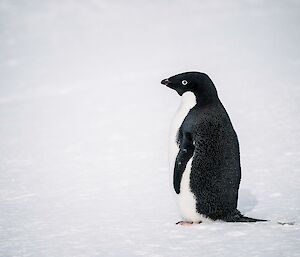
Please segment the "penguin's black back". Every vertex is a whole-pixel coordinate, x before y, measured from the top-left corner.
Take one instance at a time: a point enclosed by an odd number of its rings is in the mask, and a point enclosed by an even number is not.
[[[190,134],[195,148],[192,163],[190,178],[190,187],[192,192],[196,198],[196,206],[197,212],[205,215],[214,220],[219,219],[225,220],[238,213],[237,208],[238,192],[241,176],[240,157],[238,139],[227,113],[219,99],[215,99],[217,100],[204,106],[197,104],[190,111],[186,117],[178,133],[178,143],[180,144],[183,134]]]

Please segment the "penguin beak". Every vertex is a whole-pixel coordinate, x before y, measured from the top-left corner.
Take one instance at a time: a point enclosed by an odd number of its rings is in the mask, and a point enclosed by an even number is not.
[[[166,86],[170,83],[169,80],[170,79],[163,79],[161,82],[161,84],[166,85]]]
[[[163,79],[161,82],[161,84],[165,85],[170,88],[173,89],[181,96],[183,95],[184,91],[180,90],[181,89],[176,89],[174,85],[169,79]]]

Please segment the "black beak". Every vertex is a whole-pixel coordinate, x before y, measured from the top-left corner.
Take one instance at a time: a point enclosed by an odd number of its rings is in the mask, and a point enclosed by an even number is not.
[[[165,79],[161,81],[161,84],[166,85],[170,84],[169,83],[169,80],[167,79]]]

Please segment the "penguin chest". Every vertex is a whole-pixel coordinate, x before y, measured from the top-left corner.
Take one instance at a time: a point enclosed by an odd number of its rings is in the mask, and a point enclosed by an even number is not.
[[[187,164],[184,172],[182,178],[180,186],[180,194],[176,194],[177,202],[182,218],[189,221],[200,221],[200,215],[196,211],[196,199],[190,188],[190,177],[191,171],[192,157]],[[196,102],[194,94],[190,92],[186,92],[182,97],[182,101],[180,106],[173,120],[171,128],[170,153],[169,160],[170,158],[170,170],[172,175],[173,175],[176,158],[179,151],[179,148],[176,142],[177,133],[184,120],[191,108],[195,106]]]
[[[197,222],[202,221],[206,221],[210,220],[198,213],[196,207],[196,197],[192,192],[190,186],[190,178],[191,174],[192,162],[194,157],[193,155],[187,164],[181,180],[180,187],[180,193],[176,195],[177,204],[181,215],[184,220],[189,221]],[[176,137],[179,129],[188,113],[189,113],[190,109],[194,107],[196,103],[196,100],[194,94],[190,92],[186,92],[182,97],[182,101],[180,106],[173,120],[171,128],[170,153],[169,157],[170,163],[170,172],[173,178],[174,169],[175,165],[176,158],[179,151],[179,148],[176,142]]]
[[[176,141],[177,134],[184,120],[188,113],[189,113],[190,109],[194,107],[196,103],[196,99],[193,93],[191,92],[187,92],[182,95],[182,100],[180,105],[173,119],[171,126],[170,135],[169,155],[170,169],[172,173],[174,170],[175,162],[179,149],[177,144]]]

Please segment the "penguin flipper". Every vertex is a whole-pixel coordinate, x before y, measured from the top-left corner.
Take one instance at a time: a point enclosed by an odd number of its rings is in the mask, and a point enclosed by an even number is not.
[[[173,185],[176,193],[179,194],[180,192],[180,185],[183,173],[184,173],[187,164],[190,159],[193,155],[195,147],[194,147],[191,135],[190,133],[184,133],[179,143],[180,148],[176,158],[174,170],[173,181]]]

